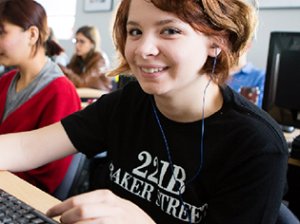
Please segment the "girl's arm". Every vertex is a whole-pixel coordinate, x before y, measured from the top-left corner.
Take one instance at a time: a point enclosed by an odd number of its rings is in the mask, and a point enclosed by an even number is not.
[[[57,121],[57,123],[35,130],[26,132],[16,133],[4,135],[0,135],[0,170],[7,170],[15,172],[29,170],[40,166],[71,154],[76,153],[76,150],[69,139],[61,123]]]

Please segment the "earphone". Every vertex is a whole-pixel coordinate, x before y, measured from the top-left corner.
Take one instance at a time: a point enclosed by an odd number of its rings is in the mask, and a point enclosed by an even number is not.
[[[216,57],[220,54],[221,50],[219,47],[216,47],[215,50],[215,57]]]
[[[220,53],[221,51],[221,49],[217,44],[213,44],[212,48],[213,47],[215,51],[215,60]],[[214,72],[213,70],[212,74]]]

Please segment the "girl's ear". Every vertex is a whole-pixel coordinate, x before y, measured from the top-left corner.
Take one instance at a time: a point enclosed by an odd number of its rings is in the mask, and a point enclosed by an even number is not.
[[[33,45],[31,46],[35,45],[39,38],[39,29],[35,26],[30,26],[28,30],[27,31],[29,35],[29,41],[30,45]]]
[[[208,55],[211,57],[217,57],[220,53],[222,51],[222,47],[224,44],[224,39],[222,39],[226,37],[220,37],[212,36],[208,38],[210,43]]]
[[[209,56],[212,57],[216,57],[220,54],[221,50],[221,49],[217,44],[213,43],[210,47],[208,53]]]

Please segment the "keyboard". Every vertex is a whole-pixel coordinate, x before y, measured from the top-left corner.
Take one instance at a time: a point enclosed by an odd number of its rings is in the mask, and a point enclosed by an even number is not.
[[[0,224],[57,224],[58,222],[46,216],[46,215],[39,211],[12,195],[2,189],[0,189]]]

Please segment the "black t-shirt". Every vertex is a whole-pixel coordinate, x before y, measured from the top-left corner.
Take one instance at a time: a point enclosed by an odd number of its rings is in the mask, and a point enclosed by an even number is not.
[[[222,109],[204,120],[204,135],[203,148],[201,148],[202,130],[202,121],[186,123],[175,122],[164,117],[156,108],[166,139],[162,134],[152,108],[152,96],[144,93],[137,82],[131,82],[121,90],[102,96],[98,101],[84,109],[62,120],[63,125],[75,148],[91,157],[103,151],[108,151],[109,165],[109,178],[105,180],[107,185],[114,193],[135,203],[145,211],[158,223],[171,223],[248,224],[270,224],[275,222],[283,193],[287,163],[288,152],[286,143],[280,129],[274,121],[264,112],[227,87],[220,87],[223,93],[224,101]],[[167,140],[168,150],[165,148]]]

